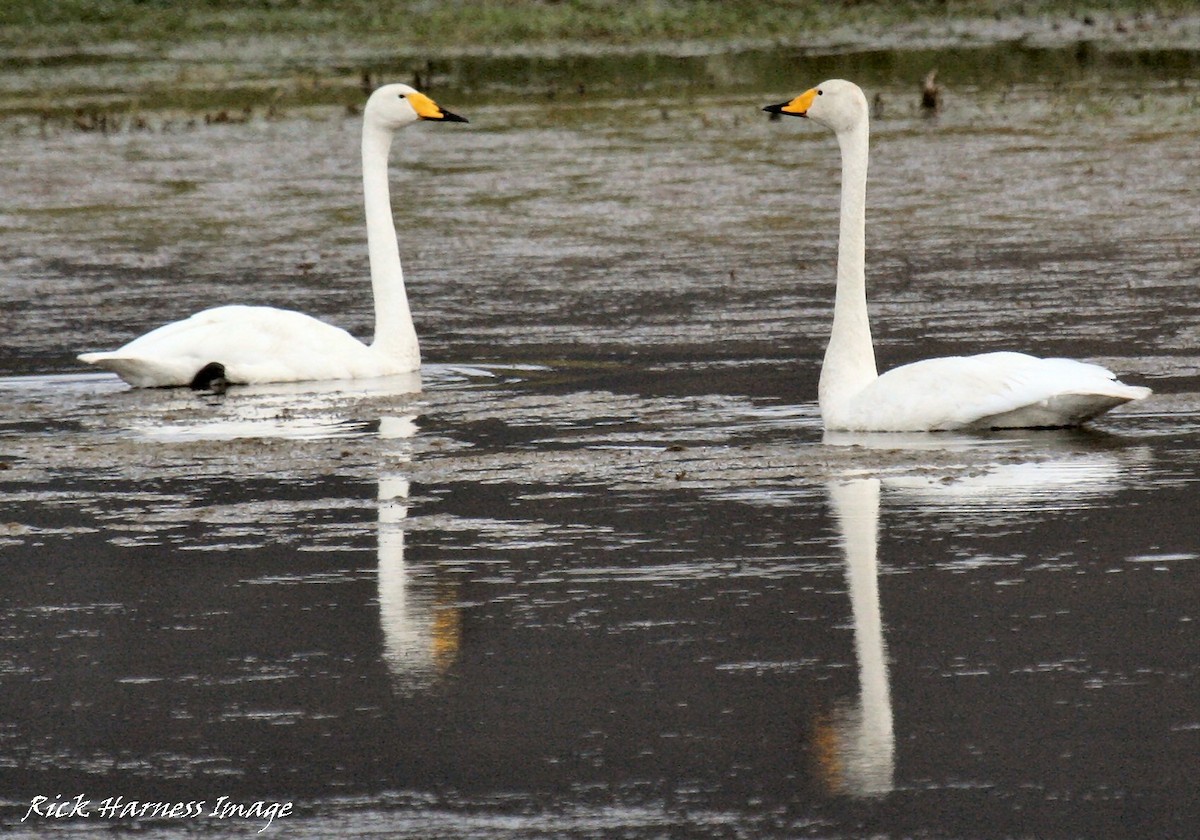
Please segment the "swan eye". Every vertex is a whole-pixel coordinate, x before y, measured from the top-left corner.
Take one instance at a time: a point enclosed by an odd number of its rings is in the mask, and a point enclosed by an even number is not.
[[[817,95],[819,96],[823,95],[823,91],[819,89],[817,91]]]

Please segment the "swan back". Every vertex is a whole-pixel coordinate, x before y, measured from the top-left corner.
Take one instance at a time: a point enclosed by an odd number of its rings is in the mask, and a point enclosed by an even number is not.
[[[1116,406],[1149,395],[1149,389],[1118,382],[1112,372],[1100,366],[1070,359],[1037,357],[1015,352],[996,352],[977,355],[935,358],[918,361],[889,370],[847,399],[821,407],[826,429],[862,431],[919,431],[1004,428],[1039,428],[1076,426]]]

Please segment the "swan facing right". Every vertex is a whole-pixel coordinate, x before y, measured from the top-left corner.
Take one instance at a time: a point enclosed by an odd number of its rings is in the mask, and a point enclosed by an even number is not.
[[[361,152],[367,239],[375,315],[375,338],[368,346],[340,328],[303,313],[266,306],[229,305],[207,309],[181,321],[166,324],[113,351],[85,353],[78,357],[81,361],[113,371],[133,387],[172,387],[214,388],[237,384],[373,378],[412,372],[420,367],[419,345],[406,294],[388,187],[388,156],[395,131],[417,121],[468,122],[463,118],[442,109],[431,98],[404,84],[390,84],[373,91],[364,108]]]

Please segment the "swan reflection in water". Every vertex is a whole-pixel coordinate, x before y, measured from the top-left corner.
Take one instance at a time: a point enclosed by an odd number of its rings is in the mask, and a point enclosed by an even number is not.
[[[828,446],[860,448],[864,453],[864,475],[876,453],[888,453],[892,460],[880,460],[878,473],[889,499],[931,511],[994,518],[1034,509],[1074,509],[1099,504],[1098,500],[1118,491],[1130,473],[1149,461],[1153,455],[1146,446],[1130,446],[1121,438],[1095,431],[1062,429],[1058,430],[1015,430],[977,435],[948,433],[926,434],[825,433],[823,441]],[[921,469],[920,455],[924,451],[942,456],[962,454],[954,474],[947,476],[942,469]]]
[[[832,713],[817,722],[816,752],[822,779],[831,792],[867,797],[885,794],[892,790],[895,748],[892,711],[878,582],[877,539],[880,481],[873,477],[830,483],[827,490],[840,533],[846,562],[846,575],[853,616],[860,691],[857,701],[837,703]]]
[[[430,688],[456,660],[461,642],[461,617],[457,604],[457,593],[452,585],[440,582],[430,585],[418,580],[413,569],[405,561],[405,531],[410,483],[403,474],[380,475],[378,499],[378,592],[381,626],[384,639],[384,659],[397,688],[403,692]],[[400,440],[412,437],[418,431],[414,416],[382,418],[379,432],[381,439]]]
[[[139,436],[162,442],[217,441],[261,439],[317,440],[360,436],[369,431],[373,418],[360,416],[362,406],[369,401],[413,397],[422,391],[422,377],[420,371],[377,379],[264,384],[237,386],[226,394],[201,396],[187,390],[140,391],[123,398],[138,415],[130,424]]]
[[[137,403],[142,417],[131,424],[139,435],[156,441],[177,443],[266,439],[317,440],[360,438],[370,434],[379,410],[401,401],[408,403],[422,388],[420,372],[378,379],[343,382],[278,383],[242,386],[203,402],[190,392],[165,393],[152,407],[158,414],[146,420],[145,401]],[[404,470],[412,460],[411,441],[418,429],[414,413],[378,418],[379,455],[377,544],[378,596],[385,663],[398,689],[411,692],[432,686],[456,658],[462,633],[456,593],[453,584],[423,580],[405,560],[404,530],[410,485]],[[487,373],[447,368],[433,371],[435,376],[448,381]]]
[[[1097,500],[1118,491],[1131,471],[1151,456],[1145,447],[1120,447],[1120,441],[1094,435],[1050,432],[991,438],[950,435],[919,435],[825,434],[825,444],[864,448],[863,469],[826,485],[846,560],[845,572],[852,610],[859,677],[859,698],[836,703],[832,712],[821,716],[816,727],[815,752],[822,781],[831,793],[874,798],[889,793],[894,787],[895,739],[886,647],[878,581],[877,551],[881,487],[894,508],[917,507],[949,516],[987,517],[990,521],[1020,516],[1033,509],[1065,509],[1097,504]],[[1028,457],[987,463],[949,481],[911,468],[898,470],[895,464],[876,464],[884,478],[871,477],[871,451],[925,450],[990,452],[998,444],[1009,457],[1024,449]]]

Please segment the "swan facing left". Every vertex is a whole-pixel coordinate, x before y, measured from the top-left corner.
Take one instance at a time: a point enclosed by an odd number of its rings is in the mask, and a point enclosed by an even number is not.
[[[925,359],[878,374],[869,326],[865,279],[865,210],[868,158],[868,103],[860,87],[846,80],[830,80],[784,103],[765,107],[768,112],[807,118],[835,132],[842,156],[840,223],[833,321],[818,385],[818,402],[824,426],[829,431],[894,432],[1077,426],[1117,406],[1149,396],[1151,389],[1117,382],[1113,373],[1098,365],[1060,358],[1040,358],[1016,352],[995,352],[978,355]]]
[[[184,320],[166,324],[113,351],[80,354],[81,361],[113,371],[133,387],[210,386],[214,384],[250,384],[274,382],[372,378],[411,372],[420,368],[419,345],[406,295],[388,185],[388,156],[395,131],[417,121],[468,122],[463,118],[441,108],[430,98],[405,84],[381,86],[369,97],[363,113],[362,168],[368,247],[375,315],[375,332],[372,344],[364,344],[344,330],[303,313],[264,306],[229,305],[204,310]]]

